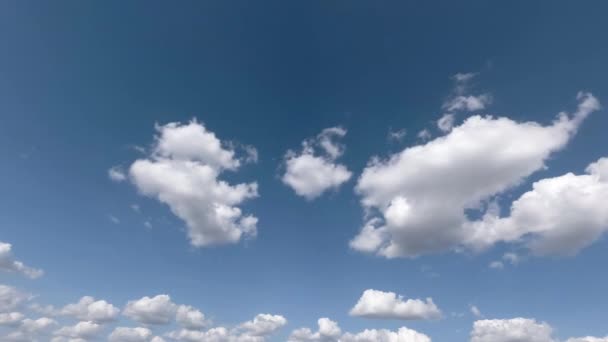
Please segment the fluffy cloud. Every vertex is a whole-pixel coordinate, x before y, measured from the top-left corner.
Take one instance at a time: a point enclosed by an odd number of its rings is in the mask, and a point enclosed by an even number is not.
[[[539,180],[532,185],[532,190],[525,193],[511,205],[510,216],[502,217],[490,212],[481,220],[470,224],[472,233],[466,242],[479,250],[500,241],[522,241],[535,255],[572,255],[592,243],[608,230],[608,213],[605,209],[605,201],[608,196],[608,158],[602,158],[587,167],[587,174],[577,175],[570,173],[557,177]],[[518,262],[517,255],[505,255],[506,260],[512,263]]]
[[[510,319],[478,320],[474,322],[473,329],[471,333],[471,342],[553,342],[552,334],[553,330],[547,323],[537,321],[532,319],[522,318],[514,318]]]
[[[19,324],[24,317],[24,315],[19,312],[11,312],[7,313],[0,313],[0,326],[15,326]]]
[[[264,314],[258,314],[253,320],[245,322],[240,325],[240,329],[245,330],[247,335],[256,336],[265,336],[270,334],[274,332],[283,326],[287,324],[287,320],[282,316],[278,315]]]
[[[31,319],[27,318],[21,321],[21,323],[17,329],[11,332],[7,335],[3,337],[3,340],[8,341],[37,341],[37,337],[40,336],[46,335],[53,327],[57,325],[56,321],[50,318],[44,317],[36,319]]]
[[[130,301],[127,303],[123,311],[123,314],[133,320],[145,324],[167,324],[172,321],[176,313],[177,305],[171,301],[170,296],[162,294],[164,295],[158,295],[153,298],[145,296],[138,300]]]
[[[149,342],[153,335],[150,329],[142,327],[128,328],[130,327],[116,327],[109,336],[108,339],[111,342]]]
[[[361,201],[369,218],[359,234],[349,243],[354,249],[387,257],[415,257],[419,255],[465,247],[473,249],[489,245],[499,240],[490,238],[493,234],[470,222],[464,212],[468,209],[482,209],[486,201],[520,183],[531,174],[545,167],[545,161],[555,152],[563,148],[576,132],[581,122],[592,112],[599,109],[599,102],[589,93],[578,93],[578,109],[571,115],[561,112],[553,123],[546,126],[533,122],[516,122],[507,118],[472,116],[448,134],[418,146],[407,148],[385,160],[373,160],[364,170],[357,183],[356,190],[362,197]],[[540,250],[548,245],[531,245]],[[469,238],[474,231],[475,238]]]
[[[197,329],[201,329],[207,325],[204,314],[199,310],[191,306],[185,305],[181,305],[177,308],[176,317],[176,321],[182,326],[187,329],[193,330]]]
[[[288,321],[281,315],[259,314],[252,320],[239,324],[236,328],[230,329],[223,327],[214,327],[205,331],[185,329],[169,332],[166,336],[173,340],[191,342],[205,341],[216,342],[265,342],[266,338],[285,325]]]
[[[340,340],[342,342],[432,342],[429,337],[414,330],[402,327],[396,331],[392,331],[384,329],[380,330],[372,329],[367,329],[362,332],[355,334],[346,333]]]
[[[288,342],[380,342],[431,342],[430,338],[423,334],[405,327],[401,327],[396,331],[368,329],[355,334],[347,332],[343,334],[337,323],[327,318],[322,318],[318,320],[319,330],[313,333],[310,328],[302,328],[294,330],[288,338]]]
[[[426,301],[418,299],[410,299],[404,300],[403,297],[391,292],[384,292],[371,289],[367,289],[362,295],[354,307],[350,310],[350,315],[371,318],[411,320],[424,320],[440,318],[442,314],[431,298],[427,298]]]
[[[608,336],[604,337],[605,338],[586,336],[588,337],[571,338],[566,341],[567,342],[608,342]]]
[[[158,134],[152,151],[147,158],[137,160],[130,166],[129,173],[131,180],[143,195],[156,198],[161,202],[167,204],[173,213],[186,222],[188,234],[191,244],[198,247],[238,242],[243,236],[256,236],[257,217],[251,215],[245,215],[238,206],[244,201],[258,196],[256,183],[243,183],[232,185],[218,178],[224,171],[236,171],[241,164],[241,159],[237,158],[235,150],[220,141],[213,132],[209,131],[200,123],[193,120],[187,124],[171,123],[157,127]],[[245,159],[252,159],[250,154]]]
[[[102,329],[101,325],[93,322],[87,321],[82,321],[72,326],[63,327],[56,331],[54,334],[62,337],[76,339],[90,339],[96,337]]]
[[[9,243],[1,242],[0,240],[0,270],[11,272],[19,273],[29,278],[34,279],[39,277],[43,275],[43,271],[39,269],[32,268],[27,266],[22,262],[14,259],[11,250],[13,246]]]
[[[82,321],[105,322],[114,320],[118,315],[120,311],[119,309],[104,300],[100,300],[96,301],[93,297],[85,296],[80,299],[78,303],[70,304],[67,305],[59,311],[59,314],[74,317]]]
[[[336,141],[341,138],[346,134],[346,130],[340,127],[325,128],[316,138],[306,140],[302,143],[303,147],[301,152],[288,151],[285,156],[285,173],[282,177],[283,183],[289,186],[299,195],[309,200],[316,198],[329,189],[335,189],[351,178],[352,174],[344,165],[335,162],[344,152],[344,146]]]
[[[0,312],[9,312],[15,309],[20,306],[23,302],[29,298],[28,294],[23,293],[15,288],[10,286],[0,284]]]

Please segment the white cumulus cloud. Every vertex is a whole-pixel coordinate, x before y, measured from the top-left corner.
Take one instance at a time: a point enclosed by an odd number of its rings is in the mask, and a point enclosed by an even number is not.
[[[182,326],[187,329],[200,329],[206,326],[208,322],[207,322],[203,313],[199,310],[191,306],[185,305],[181,305],[177,308],[176,317],[176,321]]]
[[[54,334],[59,336],[74,339],[91,339],[95,337],[99,334],[102,329],[102,325],[89,321],[82,321],[72,326],[66,326],[59,329]]]
[[[364,291],[362,295],[356,304],[350,311],[350,315],[371,318],[389,319],[410,320],[422,320],[437,319],[442,316],[441,310],[435,305],[431,297],[425,300],[417,299],[405,299],[401,296],[393,292],[386,292],[370,289]]]
[[[133,328],[127,327],[116,327],[111,333],[108,338],[108,342],[149,342],[153,335],[150,329],[142,327],[137,327]]]
[[[129,301],[126,305],[123,311],[124,315],[137,322],[145,324],[167,324],[171,322],[175,316],[177,308],[176,304],[172,302],[170,296],[163,294],[152,297],[145,296],[137,300]]]
[[[309,200],[316,198],[329,189],[336,189],[342,184],[350,179],[352,174],[344,165],[335,162],[344,152],[345,146],[336,141],[346,135],[346,130],[340,127],[325,128],[316,138],[306,140],[302,143],[303,147],[301,152],[288,151],[285,156],[285,172],[282,178],[283,183],[289,186],[299,195]]]
[[[467,243],[479,249],[485,248],[499,241],[520,242],[530,249],[534,255],[572,255],[591,244],[608,230],[608,212],[605,207],[605,202],[608,197],[608,158],[602,158],[587,167],[585,175],[577,175],[570,173],[552,178],[541,179],[532,185],[532,189],[513,202],[509,216],[501,217],[493,213],[487,213],[482,220],[470,223],[472,234],[468,237]],[[516,254],[505,254],[504,259],[512,263],[517,263],[519,259]]]
[[[504,319],[482,320],[475,321],[471,333],[471,342],[555,342],[552,337],[553,329],[549,324],[531,319],[518,317],[520,318]]]
[[[0,242],[0,270],[18,273],[24,275],[29,278],[34,279],[39,277],[43,275],[43,271],[39,269],[34,268],[27,266],[22,262],[14,259],[14,257],[12,254],[12,246],[10,243]]]
[[[59,314],[76,318],[83,321],[104,322],[114,321],[120,312],[118,308],[109,303],[104,300],[97,300],[90,296],[84,296],[76,303],[68,304],[59,311]]]
[[[271,335],[286,324],[287,320],[283,316],[267,314],[258,314],[253,320],[242,323],[231,329],[223,326],[214,327],[207,330],[201,330],[183,329],[172,331],[165,336],[172,340],[190,342],[206,341],[221,342],[264,342]]]
[[[294,330],[288,338],[288,342],[431,342],[431,339],[426,335],[411,329],[404,327],[399,328],[397,331],[368,329],[358,333],[351,333],[349,332],[343,333],[337,323],[327,318],[322,318],[318,320],[318,329],[315,333],[309,328],[302,328]]]
[[[485,241],[487,245],[493,243],[492,239],[484,240],[485,233],[470,239],[472,225],[465,214],[466,209],[481,209],[487,200],[521,183],[526,177],[545,167],[545,162],[553,153],[562,149],[576,132],[581,122],[592,112],[599,109],[599,102],[590,93],[580,93],[578,107],[574,114],[560,113],[553,123],[546,126],[533,122],[518,122],[505,118],[473,116],[447,134],[421,145],[407,148],[385,160],[373,160],[364,170],[357,183],[356,190],[361,196],[361,201],[367,213],[368,220],[357,237],[351,241],[351,247],[362,252],[373,253],[387,257],[414,257],[424,254],[447,251],[464,246],[473,249]],[[537,250],[548,247],[532,244]]]
[[[157,134],[154,147],[147,158],[137,160],[130,166],[129,173],[131,180],[143,195],[155,198],[169,206],[172,212],[186,223],[188,236],[192,245],[197,247],[238,242],[244,236],[256,236],[258,218],[252,215],[244,214],[239,206],[244,201],[258,196],[256,182],[232,185],[220,178],[221,174],[227,171],[236,171],[242,163],[232,148],[218,139],[214,133],[206,129],[204,125],[194,120],[186,124],[172,123],[157,127]],[[251,159],[251,151],[247,158]]]

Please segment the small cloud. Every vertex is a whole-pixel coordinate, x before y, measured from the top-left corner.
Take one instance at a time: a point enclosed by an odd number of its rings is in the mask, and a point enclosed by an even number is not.
[[[144,223],[143,223],[146,228],[150,229],[152,228],[152,224],[148,221],[144,221]]]
[[[134,212],[140,213],[141,208],[140,207],[138,204],[131,204],[130,207]]]
[[[520,261],[521,259],[517,254],[510,252],[503,255],[501,260],[497,260],[490,263],[489,267],[495,269],[503,269],[506,263],[510,264],[511,265],[517,265]]]
[[[483,317],[482,313],[480,311],[475,305],[471,305],[470,308],[470,310],[474,317],[479,318]]]
[[[397,130],[393,130],[389,128],[388,135],[387,133],[387,138],[389,142],[401,142],[406,135],[407,133],[406,129],[404,128]]]
[[[110,214],[109,216],[108,214],[108,219],[113,223],[115,224],[119,224],[120,222],[120,220],[115,216]]]
[[[443,132],[449,132],[452,128],[454,124],[454,114],[449,113],[445,113],[437,122],[437,127]]]
[[[489,265],[490,268],[495,269],[503,269],[504,267],[504,266],[503,262],[499,261],[492,261]]]
[[[432,136],[429,130],[428,129],[424,129],[418,133],[417,136],[419,139],[423,140],[427,140],[431,138]]]
[[[126,180],[127,178],[125,173],[121,166],[114,166],[108,170],[108,176],[112,181],[117,182],[122,182]]]

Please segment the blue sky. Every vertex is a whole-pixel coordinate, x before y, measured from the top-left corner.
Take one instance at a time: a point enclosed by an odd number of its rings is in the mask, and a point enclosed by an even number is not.
[[[149,329],[141,341],[173,340],[170,332],[188,328],[174,318],[180,304],[198,309],[205,315],[205,327],[196,327],[197,339],[214,327],[226,327],[229,339],[255,337],[259,341],[366,341],[356,333],[375,328],[378,342],[404,326],[435,341],[565,341],[571,337],[608,335],[606,317],[608,276],[602,271],[607,253],[606,158],[606,59],[606,4],[600,1],[464,2],[279,1],[83,2],[8,1],[0,3],[0,150],[4,161],[0,170],[0,271],[0,282],[15,305],[0,302],[0,323],[10,312],[23,315],[0,326],[0,334],[28,340],[106,340],[116,327]],[[111,305],[107,321],[62,309],[88,295]],[[146,296],[156,299],[171,318],[166,324],[155,323],[127,307]],[[341,334],[315,335],[318,319],[326,317],[340,325]],[[97,326],[89,336],[58,330],[81,321]],[[381,234],[380,243],[360,230],[374,219],[371,232]],[[235,185],[255,183],[258,187],[236,195]],[[219,206],[235,215],[217,223]],[[310,336],[298,337],[293,330],[309,326]],[[517,329],[528,329],[525,337],[506,336]],[[413,302],[426,314],[411,314]],[[53,306],[52,310],[34,310],[33,305]],[[197,179],[204,168],[215,175]],[[428,341],[406,336],[396,341]],[[108,177],[111,168],[125,179]],[[115,341],[131,341],[115,334]],[[177,191],[183,183],[188,193]]]

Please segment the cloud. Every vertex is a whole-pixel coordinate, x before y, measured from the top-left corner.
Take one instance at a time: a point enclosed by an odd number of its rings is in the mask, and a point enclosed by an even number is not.
[[[220,179],[221,174],[226,171],[236,171],[242,163],[233,149],[218,139],[214,133],[208,130],[200,123],[194,120],[186,124],[170,123],[156,128],[158,132],[153,149],[146,159],[138,159],[130,166],[129,173],[131,180],[143,195],[155,198],[168,205],[173,213],[186,222],[188,236],[192,245],[199,247],[237,242],[244,236],[255,237],[257,230],[256,226],[258,220],[255,216],[243,214],[239,206],[244,201],[258,196],[257,183],[243,183],[232,185]]]
[[[256,336],[265,336],[271,334],[280,328],[287,324],[287,320],[282,316],[278,315],[264,314],[258,314],[253,320],[245,322],[240,325],[240,329],[245,330],[247,335]]]
[[[34,268],[27,266],[22,262],[14,259],[11,251],[13,246],[9,243],[1,242],[0,240],[0,270],[8,272],[12,272],[21,274],[29,278],[34,279],[42,276],[44,272],[42,270]]]
[[[417,137],[421,140],[427,140],[431,138],[432,137],[431,132],[427,129],[422,129],[417,135]]]
[[[368,329],[355,334],[347,332],[343,334],[337,323],[327,318],[322,318],[318,320],[319,329],[315,332],[308,328],[302,328],[294,330],[288,338],[288,342],[380,342],[391,342],[395,341],[404,342],[431,342],[430,338],[423,334],[405,327],[401,327],[396,331]]]
[[[18,312],[11,312],[7,313],[0,313],[0,326],[15,326],[19,324],[25,317],[22,313]]]
[[[485,109],[492,101],[491,95],[486,94],[482,94],[477,96],[471,95],[465,96],[461,95],[450,99],[441,107],[449,112],[466,111],[473,112]]]
[[[401,142],[406,135],[408,131],[404,128],[401,129],[395,130],[389,129],[389,131],[387,135],[387,139],[390,141],[395,142]]]
[[[508,264],[514,265],[518,264],[520,261],[520,256],[514,253],[509,252],[504,254],[501,260],[492,261],[489,265],[490,268],[495,269],[503,269],[505,265],[505,263],[510,263]]]
[[[116,327],[111,333],[108,338],[108,342],[149,342],[153,335],[150,329],[142,327],[137,327],[133,328],[127,327]]]
[[[469,95],[465,94],[470,90],[472,80],[479,74],[476,73],[457,73],[451,78],[454,82],[454,86],[452,90],[452,93],[442,105],[442,109],[446,110],[451,113],[462,111],[474,112],[485,109],[492,101],[491,95],[486,93],[475,95]]]
[[[283,183],[289,186],[299,195],[309,200],[316,198],[329,189],[336,189],[342,184],[350,179],[353,174],[343,165],[335,162],[344,152],[345,147],[336,140],[346,135],[346,130],[340,127],[325,128],[316,138],[306,140],[302,143],[303,147],[301,152],[288,151],[285,156],[285,173],[282,177]]]
[[[605,200],[608,196],[608,158],[602,158],[587,167],[585,175],[569,173],[558,177],[542,179],[532,184],[532,189],[513,202],[508,216],[500,217],[494,213],[487,213],[483,219],[470,224],[472,233],[466,242],[479,250],[492,245],[499,241],[523,243],[534,255],[572,255],[593,243],[608,230],[608,213],[605,209]],[[504,257],[512,263],[518,262],[518,256],[509,254]]]
[[[604,337],[605,338],[587,336],[587,337],[570,338],[565,342],[608,342],[608,336]]]
[[[120,312],[119,309],[104,300],[96,300],[90,296],[85,296],[80,299],[78,303],[68,304],[59,311],[59,314],[76,318],[82,321],[91,321],[99,323],[114,321]]]
[[[454,114],[448,113],[446,114],[445,114],[437,121],[437,125],[440,130],[444,132],[448,132],[453,128],[454,122]]]
[[[189,342],[206,341],[231,342],[265,342],[266,338],[285,325],[288,321],[281,315],[259,314],[252,320],[240,324],[235,328],[231,329],[221,326],[211,328],[205,331],[197,330],[183,329],[170,332],[165,335],[172,340]]]
[[[350,310],[350,315],[371,318],[388,319],[411,320],[426,320],[439,318],[443,315],[430,297],[425,300],[415,299],[410,299],[404,300],[403,297],[392,292],[386,292],[370,289],[364,291],[362,295],[354,307]]]
[[[180,305],[177,309],[176,316],[176,320],[179,324],[185,328],[194,330],[203,328],[208,324],[203,313],[197,309],[187,305]]]
[[[12,311],[17,308],[25,301],[29,299],[29,295],[25,294],[15,288],[14,287],[0,284],[0,312],[8,312]]]
[[[355,187],[368,218],[360,233],[350,243],[351,247],[362,252],[372,253],[390,258],[397,257],[413,257],[465,247],[474,249],[484,242],[484,229],[475,229],[464,212],[469,209],[480,209],[491,198],[519,184],[534,172],[545,168],[545,162],[553,153],[562,149],[576,132],[581,122],[592,112],[599,109],[599,102],[590,93],[580,93],[577,97],[579,101],[577,110],[571,115],[561,112],[552,124],[544,126],[534,122],[518,122],[505,118],[473,116],[447,134],[421,145],[407,148],[385,160],[373,160],[364,170]],[[478,231],[477,238],[470,239],[471,231]],[[499,240],[489,238],[486,247]]]
[[[474,317],[479,318],[483,316],[481,312],[476,305],[471,305],[470,308],[470,310],[472,314]]]
[[[117,182],[122,182],[128,179],[122,167],[118,166],[112,166],[108,171],[108,176],[112,181]]]
[[[87,321],[82,321],[72,326],[66,326],[61,328],[54,333],[55,335],[68,338],[79,339],[91,339],[95,337],[100,333],[102,329],[101,325],[93,322]]]
[[[475,321],[473,327],[471,334],[471,342],[554,342],[552,335],[553,329],[547,323],[525,318],[515,318],[511,319],[504,319],[482,320]]]
[[[27,318],[22,320],[21,323],[16,330],[14,330],[7,335],[3,337],[3,341],[37,341],[37,336],[47,335],[52,328],[57,325],[56,321],[50,318],[46,317],[42,317],[37,319],[33,319]]]
[[[171,322],[175,316],[177,308],[176,304],[172,302],[170,296],[163,294],[152,297],[145,296],[138,300],[130,301],[127,303],[123,311],[124,315],[137,322],[144,324],[167,324]]]

